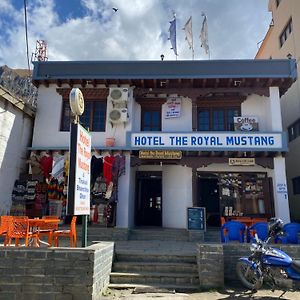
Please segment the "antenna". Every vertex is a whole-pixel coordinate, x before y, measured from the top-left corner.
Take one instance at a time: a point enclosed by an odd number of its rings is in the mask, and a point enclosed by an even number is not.
[[[47,42],[44,40],[37,40],[36,43],[36,48],[35,53],[32,53],[32,61],[46,61],[48,60],[47,51]]]

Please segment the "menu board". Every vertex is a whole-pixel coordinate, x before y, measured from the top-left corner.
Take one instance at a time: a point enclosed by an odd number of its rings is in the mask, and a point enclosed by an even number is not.
[[[206,212],[205,207],[190,207],[188,208],[187,209],[188,229],[189,230],[206,230]]]

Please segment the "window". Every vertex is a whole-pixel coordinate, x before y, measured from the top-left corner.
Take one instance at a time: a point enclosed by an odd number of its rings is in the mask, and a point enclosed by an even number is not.
[[[278,7],[281,1],[282,0],[276,0],[276,6]]]
[[[292,33],[292,27],[293,27],[292,23],[292,19],[290,19],[288,23],[280,35],[279,39],[280,43],[280,47],[282,47],[285,42],[290,34]]]
[[[147,109],[143,109],[142,112],[141,127],[141,131],[161,131],[161,111],[160,109],[154,110]]]
[[[80,118],[80,122],[83,126],[91,131],[97,132],[101,132],[105,131],[106,115],[106,102],[102,101],[85,101],[85,109],[83,114]],[[70,115],[71,117],[69,102],[67,101],[63,101],[63,109],[62,118],[61,131],[69,131],[70,125]]]
[[[294,123],[288,127],[288,131],[289,141],[290,142],[297,138],[300,134],[300,119],[298,120]]]
[[[299,194],[300,194],[300,176],[299,176],[297,177],[296,177],[292,179],[293,187],[293,193],[294,195]]]
[[[238,108],[234,108],[222,109],[216,108],[210,109],[202,109],[198,110],[198,131],[234,131],[234,120],[233,118],[240,115],[240,109]]]

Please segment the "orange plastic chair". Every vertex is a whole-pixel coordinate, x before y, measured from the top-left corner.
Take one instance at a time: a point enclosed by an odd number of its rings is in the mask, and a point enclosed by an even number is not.
[[[15,239],[15,246],[18,247],[19,245],[19,239],[25,239],[25,246],[29,246],[29,239],[32,238],[37,238],[37,233],[33,233],[29,231],[29,226],[28,217],[13,217],[13,218],[9,223],[9,225],[5,242],[4,241],[4,246],[10,246],[12,239]]]
[[[71,222],[70,229],[64,230],[58,230],[53,232],[54,242],[54,246],[57,247],[58,247],[58,238],[61,237],[69,237],[70,239],[70,246],[72,247],[76,247],[77,243],[76,228],[76,224],[77,216],[73,216]]]
[[[8,231],[9,225],[12,221],[13,220],[13,216],[1,216],[0,234],[1,236],[5,236],[5,241],[7,237],[7,233]]]
[[[40,225],[38,231],[39,238],[43,236],[48,236],[48,243],[51,248],[52,244],[53,236],[54,231],[57,231],[58,229],[58,223],[47,223],[49,224]],[[43,216],[42,219],[53,219],[57,220],[60,218],[56,216]]]

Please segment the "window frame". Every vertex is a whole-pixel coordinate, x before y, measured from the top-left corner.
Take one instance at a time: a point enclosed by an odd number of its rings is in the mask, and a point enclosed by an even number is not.
[[[288,125],[287,131],[288,129],[288,136],[289,142],[293,141],[294,140],[298,137],[300,136],[300,119],[299,119],[293,123],[289,126]]]
[[[293,178],[292,178],[293,194],[295,195],[299,195],[300,193],[300,176],[298,176]]]
[[[162,112],[162,108],[157,106],[153,107],[147,106],[142,106],[141,113],[141,125],[140,130],[143,131],[147,132],[148,131],[162,131],[162,115],[161,117]],[[144,122],[144,113],[147,112],[158,112],[159,116],[159,124],[157,124],[159,128],[159,130],[144,130],[145,125]],[[153,124],[151,122],[151,126],[148,127],[152,127]]]
[[[241,113],[241,107],[239,106],[229,106],[227,107],[216,106],[212,107],[198,107],[197,112],[197,131],[201,132],[208,131],[234,131],[234,126],[230,130],[228,120],[229,120],[228,116],[228,112],[232,110],[232,111],[237,110],[240,117]],[[209,129],[207,130],[200,130],[199,127],[199,116],[200,112],[206,112],[208,111],[209,113]],[[215,130],[214,127],[214,112],[218,112],[216,111],[222,111],[223,113],[223,130],[221,129]]]
[[[293,31],[293,27],[292,16],[288,21],[286,25],[282,31],[279,36],[279,40],[280,48],[284,45],[288,38],[291,34]]]
[[[85,105],[90,104],[92,105],[89,118],[89,123],[90,127],[86,128],[87,129],[91,132],[105,132],[106,128],[106,122],[107,108],[107,104],[106,100],[85,99]],[[94,125],[93,123],[95,116],[95,112],[96,104],[99,103],[100,103],[104,105],[104,126],[102,129],[104,130],[98,130],[94,131],[93,126]],[[71,110],[69,106],[69,102],[67,100],[63,100],[62,103],[62,109],[60,127],[60,131],[63,132],[67,132],[71,130],[69,129],[65,129],[64,126],[64,119],[65,115],[64,114],[66,106],[68,107],[69,107],[70,114],[69,118],[71,119],[72,117]],[[82,122],[81,125],[83,125]]]

